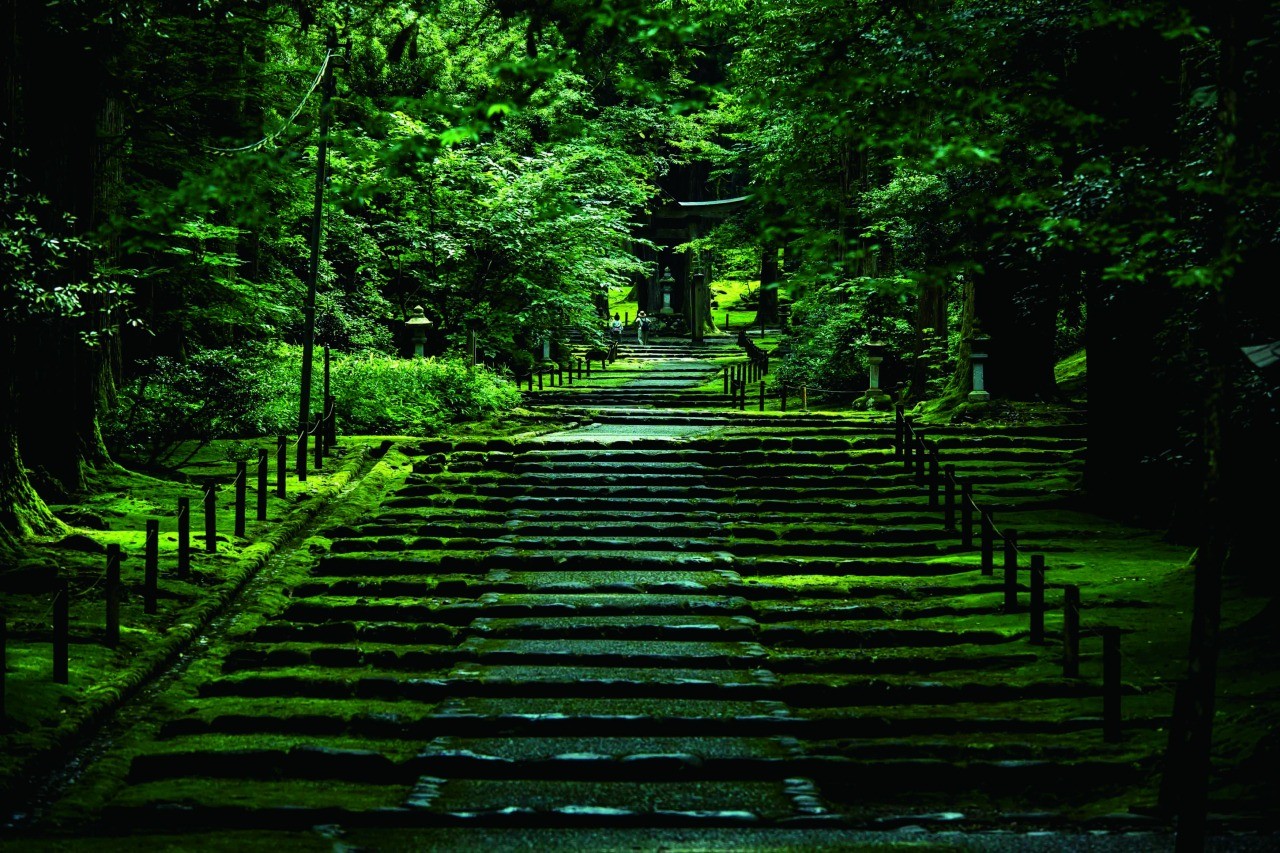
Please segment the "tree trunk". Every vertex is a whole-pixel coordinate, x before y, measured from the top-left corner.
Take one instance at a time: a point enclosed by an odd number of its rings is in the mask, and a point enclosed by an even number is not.
[[[758,325],[776,325],[778,321],[778,285],[780,278],[780,270],[778,258],[778,247],[771,243],[766,243],[762,250],[760,282],[758,297],[756,321]]]
[[[17,29],[18,107],[20,139],[30,155],[25,169],[34,189],[49,199],[47,228],[55,234],[68,232],[62,217],[71,215],[71,233],[83,237],[98,223],[120,177],[113,147],[118,141],[120,115],[105,93],[105,71],[90,28],[77,21],[52,22],[42,8],[21,4]],[[98,425],[98,413],[113,393],[110,368],[115,343],[109,306],[95,299],[86,301],[84,316],[23,328],[18,336],[19,353],[24,354],[16,380],[18,436],[27,465],[47,475],[46,483],[65,493],[84,489],[86,470],[109,461]],[[95,274],[93,260],[84,254],[62,271],[65,281],[44,282],[47,287],[88,280]],[[85,336],[97,336],[93,346],[85,345]]]
[[[990,337],[989,360],[985,374],[985,387],[994,396],[1023,400],[1045,399],[1056,396],[1054,347],[1058,286],[1046,263],[1029,270],[1011,267],[996,257],[988,262],[976,285],[976,314],[983,333]]]

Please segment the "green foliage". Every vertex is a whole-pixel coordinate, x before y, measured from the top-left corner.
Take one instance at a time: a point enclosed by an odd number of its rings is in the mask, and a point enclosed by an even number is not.
[[[144,372],[121,389],[118,414],[104,424],[104,436],[117,452],[155,464],[166,459],[180,446],[195,440],[199,445],[214,440],[295,433],[297,426],[301,352],[299,347],[242,346],[201,351],[183,361],[161,356],[148,363]],[[336,356],[331,362],[331,392],[336,400],[340,429],[346,432],[384,434],[429,434],[447,423],[484,420],[515,408],[520,396],[514,385],[482,366],[470,371],[460,359],[398,359],[374,352]],[[317,380],[313,385],[312,412],[320,412],[322,388]],[[320,364],[315,365],[315,377],[320,377]]]
[[[520,394],[513,384],[481,365],[471,369],[459,359],[397,359],[371,353],[343,358],[334,367],[333,391],[343,427],[354,432],[379,434],[394,433],[428,435],[447,423],[482,420],[513,409],[519,403]]]

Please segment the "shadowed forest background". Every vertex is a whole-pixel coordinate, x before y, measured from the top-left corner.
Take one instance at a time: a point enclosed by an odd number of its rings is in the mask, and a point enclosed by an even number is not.
[[[290,433],[298,429],[308,281],[315,277],[315,344],[331,346],[344,433],[423,433],[516,408],[515,379],[541,358],[541,341],[573,328],[598,337],[597,297],[603,285],[643,303],[665,271],[752,286],[760,323],[778,321],[779,293],[789,308],[789,357],[778,368],[784,381],[838,391],[865,388],[867,342],[887,343],[886,384],[902,403],[963,418],[1007,417],[1006,402],[1058,400],[1054,364],[1087,354],[1089,435],[1084,493],[1094,511],[1166,530],[1170,541],[1198,546],[1191,676],[1212,678],[1222,577],[1274,595],[1271,542],[1278,451],[1275,369],[1241,351],[1280,340],[1270,281],[1280,257],[1280,204],[1276,191],[1280,65],[1276,5],[1154,2],[623,2],[154,0],[3,0],[0,207],[0,552],[17,565],[28,542],[67,530],[47,506],[93,492],[96,477],[120,464],[162,471],[184,442]],[[645,230],[663,204],[743,197],[750,202],[688,243],[664,248]],[[970,405],[969,345],[989,337],[988,405]],[[425,359],[414,359],[405,324],[419,304],[432,322]],[[329,153],[323,205],[315,206],[319,126],[327,108]],[[316,210],[323,211],[321,252],[310,264]],[[486,366],[468,369],[469,331]]]

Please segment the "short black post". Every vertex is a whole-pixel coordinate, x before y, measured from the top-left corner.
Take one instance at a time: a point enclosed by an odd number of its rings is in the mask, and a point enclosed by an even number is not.
[[[1030,633],[1029,640],[1032,644],[1040,645],[1044,644],[1044,596],[1045,574],[1045,559],[1043,554],[1033,554],[1030,559],[1029,629]]]
[[[338,444],[336,440],[336,397],[329,395],[326,399],[325,419],[326,427],[325,435],[326,439],[326,454],[331,454],[333,449]]]
[[[1006,613],[1016,612],[1017,607],[1017,568],[1018,564],[1017,533],[1016,529],[1007,529],[1004,534],[1004,553],[1003,557],[1004,579],[1003,587],[1004,595],[1004,609]]]
[[[1122,740],[1120,629],[1116,627],[1105,627],[1100,629],[1103,643],[1103,724],[1105,741],[1114,743]]]
[[[296,472],[297,480],[304,483],[307,479],[308,469],[307,459],[308,443],[308,434],[306,428],[304,427],[297,439],[298,443],[296,450],[296,457],[297,461]],[[312,422],[309,411],[306,420],[307,423]]]
[[[727,311],[725,314],[725,325],[726,331],[730,326],[730,316]]]
[[[155,614],[157,610],[157,602],[159,535],[159,521],[155,519],[148,519],[145,524],[144,584],[144,612],[148,614]]]
[[[183,497],[178,499],[177,518],[177,566],[176,573],[179,578],[187,578],[190,573],[190,498]]]
[[[954,532],[956,528],[956,494],[955,469],[953,465],[947,465],[944,469],[943,477],[944,491],[944,529],[949,532]]]
[[[990,511],[979,510],[981,533],[981,574],[988,576],[993,575],[994,565],[994,557],[993,553],[994,543],[994,524]]]
[[[216,484],[208,483],[205,487],[203,503],[205,528],[205,552],[210,553],[216,552]]]
[[[739,411],[745,411],[745,404],[747,392],[747,384],[744,378],[739,387]]]
[[[317,416],[314,426],[314,465],[318,473],[323,470],[324,456],[325,452],[324,443],[324,437],[323,420],[322,416]]]
[[[332,399],[331,394],[330,371],[331,352],[329,344],[325,344],[323,348],[323,370],[322,393],[321,428],[325,440],[326,450],[331,443],[332,425],[330,420]]]
[[[583,375],[583,359],[577,359],[578,375],[578,379],[582,381]]]
[[[1079,674],[1079,637],[1080,599],[1079,586],[1069,585],[1064,587],[1063,611],[1063,677],[1076,678]]]
[[[534,390],[533,386],[534,382],[534,371],[531,366],[530,372],[528,376],[528,391],[532,392]]]
[[[894,458],[899,460],[904,452],[903,448],[904,440],[904,404],[898,403],[895,408]]]
[[[55,595],[53,603],[53,622],[52,667],[54,683],[69,684],[69,586],[67,580],[59,578],[55,585]]]
[[[121,553],[119,544],[107,545],[106,566],[105,593],[106,614],[105,619],[105,644],[110,647],[115,647],[119,644],[120,624],[119,610],[120,588],[120,561]]]
[[[567,371],[568,385],[572,386],[574,381],[574,367],[572,361],[569,365]]]
[[[960,506],[961,518],[961,546],[965,549],[971,549],[973,545],[973,514],[974,504],[972,498],[972,485],[966,481],[961,484]]]
[[[940,477],[940,467],[936,441],[927,442],[929,461],[928,479],[929,485],[929,505],[931,509],[936,509],[939,505]]]
[[[585,375],[589,380],[591,376],[591,360],[589,356],[584,359],[585,363]]]
[[[558,363],[557,365],[558,385],[562,387],[565,383],[564,376],[564,369],[563,365]]]
[[[234,535],[241,538],[245,537],[247,508],[247,461],[241,460],[236,463],[235,498]],[[319,432],[316,436],[319,440]]]
[[[287,454],[288,436],[282,435],[277,438],[277,462],[276,493],[279,498],[284,498],[286,495],[287,481]]]
[[[917,446],[913,449],[915,460],[915,466],[914,479],[917,486],[924,486],[926,483],[926,470],[927,444],[921,432],[917,431],[918,441]]]
[[[780,387],[780,411],[785,413],[787,410],[787,386],[783,383]]]
[[[766,397],[766,385],[764,381],[759,382],[759,411],[765,411]]]
[[[913,470],[912,454],[914,449],[915,439],[913,424],[913,418],[910,416],[904,416],[904,431],[903,452],[902,457],[905,471],[909,473]]]
[[[265,521],[267,517],[268,473],[269,461],[269,452],[264,448],[259,448],[258,453],[256,501],[256,521]]]
[[[726,397],[729,393],[730,383],[730,372],[728,367],[722,369],[722,374],[723,392]]]

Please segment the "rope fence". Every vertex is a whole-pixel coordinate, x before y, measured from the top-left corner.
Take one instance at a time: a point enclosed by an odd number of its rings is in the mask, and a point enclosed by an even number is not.
[[[979,570],[983,576],[994,576],[996,543],[1001,545],[1003,608],[1006,613],[1020,612],[1019,593],[1024,590],[1018,579],[1021,556],[1029,558],[1027,591],[1029,640],[1034,645],[1045,645],[1045,556],[1041,553],[1028,551],[1021,547],[1017,529],[996,527],[992,509],[983,507],[974,498],[971,484],[956,476],[954,465],[943,465],[936,442],[928,440],[911,416],[905,416],[902,403],[895,406],[895,423],[893,443],[894,459],[901,462],[916,484],[928,489],[930,509],[943,509],[943,529],[959,534],[961,547],[967,550],[974,547],[973,524],[976,513],[979,529]],[[1120,741],[1123,735],[1120,628],[1105,626],[1083,630],[1080,625],[1081,603],[1079,586],[1064,584],[1062,610],[1062,673],[1064,678],[1080,678],[1080,642],[1083,637],[1099,637],[1103,643],[1103,735],[1108,742]],[[957,530],[957,491],[960,522]]]

